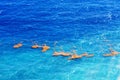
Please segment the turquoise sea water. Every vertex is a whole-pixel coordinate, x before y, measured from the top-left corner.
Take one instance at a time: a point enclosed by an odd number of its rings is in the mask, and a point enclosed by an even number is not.
[[[112,1],[106,0],[46,0],[48,1],[42,0],[0,0],[0,80],[120,80],[120,55],[113,57],[103,57],[102,55],[109,52],[109,44],[111,44],[113,49],[120,52],[120,9],[119,0],[110,0]],[[53,45],[55,41],[59,41],[56,47],[56,51],[60,51],[59,46],[62,46],[65,51],[71,52],[72,49],[76,50],[78,54],[85,52],[93,53],[96,55],[91,58],[83,58],[75,60],[69,61],[67,57],[52,57],[53,51]],[[40,49],[31,49],[32,41],[36,41],[39,45],[45,43],[51,47],[49,51],[42,53]],[[23,40],[23,47],[17,49],[13,49],[13,45]],[[104,40],[108,40],[107,42]]]

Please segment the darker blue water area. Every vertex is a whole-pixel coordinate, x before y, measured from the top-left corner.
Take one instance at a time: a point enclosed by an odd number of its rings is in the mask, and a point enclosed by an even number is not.
[[[95,80],[93,79],[100,80],[120,80],[120,63],[120,55],[113,57],[103,57],[102,55],[105,53],[109,53],[109,48],[112,48],[120,53],[120,0],[110,0],[112,1],[106,0],[0,0],[0,80],[57,80]],[[57,57],[53,57],[52,55],[54,48],[54,41],[58,41],[56,48],[55,46],[56,51],[61,51],[60,47],[62,47],[64,51],[69,52],[75,49],[77,53],[80,54],[84,52],[93,53],[95,56],[91,58],[87,58],[85,57],[71,61],[68,60],[69,57],[63,57],[61,56]],[[30,49],[34,41],[40,45],[45,43],[50,46],[50,50],[44,53],[41,52],[41,49]],[[23,46],[18,49],[13,49],[13,45],[20,42],[23,42]]]

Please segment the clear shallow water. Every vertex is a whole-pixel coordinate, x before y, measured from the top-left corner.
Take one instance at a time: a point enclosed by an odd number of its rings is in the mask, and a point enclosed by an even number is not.
[[[103,1],[87,0],[83,1],[83,0],[77,1],[79,0],[61,0],[63,1],[57,0],[50,0],[46,1],[42,0],[10,0],[12,1],[4,0],[5,1],[0,0],[0,80],[35,80],[33,79],[40,80],[79,80],[77,79],[84,80],[112,80],[120,80],[120,59],[119,61],[120,56],[112,57],[107,57],[109,58],[102,57],[102,54],[108,52],[108,48],[107,44],[112,44],[115,50],[120,51],[120,34],[120,14],[119,16],[120,10],[119,1],[117,0],[112,1],[104,0]],[[58,46],[63,46],[65,51],[71,51],[73,48],[73,46],[78,46],[75,48],[79,54],[86,51],[95,54],[95,57],[91,58],[84,58],[72,61],[68,61],[66,57],[52,57],[53,49],[52,51],[54,41],[59,41]],[[51,46],[51,50],[50,50],[45,53],[41,53],[40,49],[33,50],[29,47],[32,45],[31,41],[38,41],[39,44],[46,43]],[[13,49],[12,46],[16,43],[24,40],[24,46],[19,49]],[[104,42],[104,37],[110,41],[108,43]],[[59,47],[57,47],[57,51],[59,51]]]

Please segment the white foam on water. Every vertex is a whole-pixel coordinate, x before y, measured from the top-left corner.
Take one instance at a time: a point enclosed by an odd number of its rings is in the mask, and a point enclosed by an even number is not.
[[[117,80],[120,80],[120,76],[119,77],[118,75]]]
[[[120,64],[115,67],[119,69],[120,69]]]

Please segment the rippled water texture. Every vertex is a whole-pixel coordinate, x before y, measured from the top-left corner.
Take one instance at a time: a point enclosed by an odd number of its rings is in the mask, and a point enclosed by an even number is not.
[[[120,4],[119,0],[63,0],[0,0],[0,80],[120,80],[120,55],[113,57],[103,57],[102,55],[109,52],[109,44],[111,44],[113,49],[120,52]],[[72,49],[76,50],[78,54],[85,52],[93,53],[96,55],[91,58],[83,58],[75,60],[69,61],[67,57],[52,57],[53,51],[53,45],[55,41],[59,41],[56,47],[56,51],[60,51],[59,47],[62,46],[65,51],[71,52]],[[31,49],[32,41],[36,41],[39,45],[45,43],[51,47],[49,51],[42,53],[40,49]],[[13,45],[22,41],[24,46],[18,49],[13,49]]]

